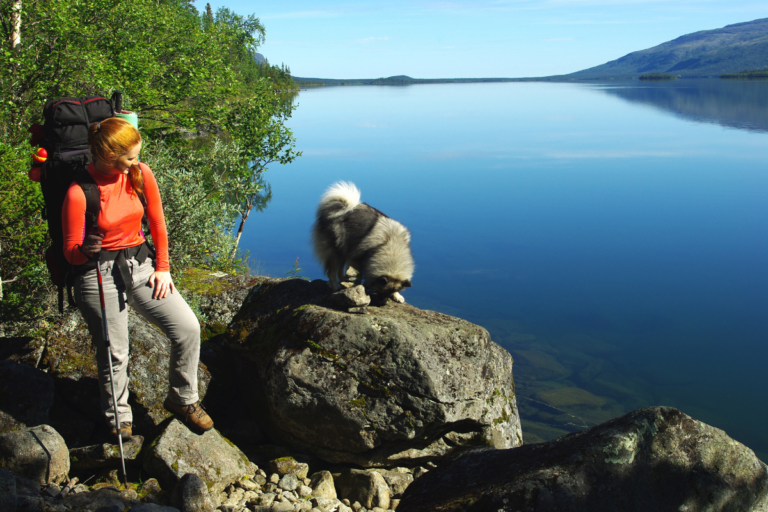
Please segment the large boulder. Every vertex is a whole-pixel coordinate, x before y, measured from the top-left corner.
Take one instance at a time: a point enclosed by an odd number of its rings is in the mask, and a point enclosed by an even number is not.
[[[201,435],[191,432],[180,420],[174,419],[153,443],[144,456],[143,467],[148,474],[156,476],[165,487],[170,488],[174,486],[187,474],[197,475],[206,483],[212,495],[216,496],[228,485],[238,480],[245,475],[254,476],[253,467],[243,452],[223,437],[214,428]]]
[[[86,325],[77,312],[47,333],[46,350],[39,366],[54,377],[57,395],[63,402],[62,409],[70,409],[98,425],[104,421],[99,401],[99,392],[95,350]],[[154,437],[159,425],[171,416],[162,406],[168,391],[168,368],[170,357],[170,340],[154,326],[130,309],[128,317],[129,338],[131,342],[129,368],[129,400],[133,413],[133,433]],[[203,363],[198,366],[198,392],[202,398],[205,394],[211,377]]]
[[[651,407],[642,409],[584,431],[567,435],[549,442],[507,450],[483,451],[467,454],[417,479],[405,492],[398,512],[555,510],[573,512],[656,511],[768,511],[768,469],[751,450],[730,438],[722,431],[698,421],[673,408]]]
[[[47,425],[41,425],[21,431],[0,434],[0,467],[41,484],[57,483],[67,478],[70,467],[69,453],[63,438],[51,427]]]
[[[47,423],[49,418],[49,411],[54,401],[54,386],[53,379],[45,373],[27,365],[9,361],[0,361],[0,432],[7,432],[19,430]]]
[[[443,457],[465,447],[483,445],[509,449],[522,443],[510,354],[493,342],[484,328],[454,317],[393,302],[368,308],[368,314],[354,314],[333,309],[327,282],[292,279],[263,279],[254,287],[220,343],[236,354],[229,359],[237,369],[240,387],[253,416],[274,439],[334,463],[352,463],[364,466],[411,466]]]

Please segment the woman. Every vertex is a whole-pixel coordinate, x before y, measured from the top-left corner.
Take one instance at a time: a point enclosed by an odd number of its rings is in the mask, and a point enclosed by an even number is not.
[[[75,181],[68,190],[62,212],[65,257],[75,266],[75,296],[78,307],[87,323],[97,349],[101,407],[114,434],[126,439],[132,435],[132,415],[128,400],[128,382],[127,369],[129,350],[127,319],[127,305],[161,329],[171,341],[168,395],[163,405],[165,409],[182,417],[189,427],[199,431],[209,430],[214,423],[200,406],[197,390],[197,374],[200,346],[200,325],[195,315],[174,287],[169,270],[168,238],[158,186],[150,167],[137,162],[142,140],[138,130],[121,118],[110,118],[89,127],[89,145],[93,160],[87,170],[99,188],[100,210],[92,231],[86,234],[86,198],[82,187]],[[116,425],[109,379],[109,368],[102,324],[97,272],[101,270],[114,373],[113,377],[121,426]],[[145,209],[156,251],[155,256],[146,242],[141,224]],[[98,257],[100,270],[93,263]]]

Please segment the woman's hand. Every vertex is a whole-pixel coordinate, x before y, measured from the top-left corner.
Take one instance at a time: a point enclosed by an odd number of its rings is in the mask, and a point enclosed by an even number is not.
[[[104,234],[100,233],[91,233],[86,237],[81,246],[81,250],[85,255],[90,257],[97,253],[101,252],[101,247],[104,236]]]
[[[150,277],[148,281],[149,286],[154,287],[152,298],[162,299],[168,296],[168,292],[173,293],[174,286],[171,277],[170,272],[156,271]]]

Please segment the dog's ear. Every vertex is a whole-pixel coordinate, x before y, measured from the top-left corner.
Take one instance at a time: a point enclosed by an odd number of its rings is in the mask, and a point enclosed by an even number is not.
[[[402,284],[402,286],[407,288],[412,286],[412,282],[411,284],[410,280],[405,280]]]

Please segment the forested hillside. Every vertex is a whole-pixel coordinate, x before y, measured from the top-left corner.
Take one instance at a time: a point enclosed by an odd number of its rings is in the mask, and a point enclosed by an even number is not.
[[[265,208],[271,193],[262,175],[270,163],[288,164],[301,153],[295,151],[293,133],[284,125],[295,107],[281,92],[295,88],[288,68],[258,61],[256,50],[265,40],[265,28],[255,15],[241,16],[224,7],[213,13],[209,5],[198,11],[190,0],[0,0],[0,277],[3,283],[0,310],[4,317],[37,314],[49,307],[38,300],[51,290],[42,256],[48,243],[39,186],[27,178],[32,149],[27,130],[32,123],[42,123],[42,106],[47,100],[65,96],[110,95],[117,89],[124,93],[123,108],[138,112],[144,144],[140,158],[152,167],[160,183],[170,235],[172,265],[175,270],[191,266],[230,271],[244,267],[243,255],[237,251],[236,224],[253,209]]]
[[[590,79],[623,77],[630,78],[652,73],[671,73],[685,77],[717,77],[722,74],[764,68],[768,67],[768,18],[735,24],[714,30],[707,30],[685,35],[652,48],[631,53],[611,62],[564,76],[550,78],[573,79]]]

